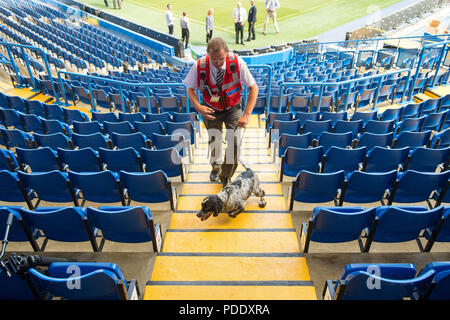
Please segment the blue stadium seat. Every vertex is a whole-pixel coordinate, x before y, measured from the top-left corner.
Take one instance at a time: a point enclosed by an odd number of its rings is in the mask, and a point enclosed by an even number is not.
[[[325,131],[319,135],[317,139],[318,141],[318,146],[323,146],[324,150],[325,155],[331,147],[350,148],[352,145],[352,137],[353,137],[351,132],[341,133],[333,133]]]
[[[423,130],[430,130],[441,131],[447,118],[448,118],[449,111],[444,111],[442,112],[431,113],[427,115],[426,116],[423,125]]]
[[[428,288],[435,274],[432,270],[420,276],[416,277],[412,274],[414,268],[404,264],[402,268],[398,268],[394,271],[385,271],[386,268],[392,268],[392,264],[368,264],[361,266],[351,267],[353,270],[348,269],[343,271],[341,277],[337,280],[327,280],[324,290],[324,296],[333,300],[390,300],[417,299],[417,292],[420,292]],[[368,282],[375,285],[368,286]],[[394,272],[393,277],[389,274]]]
[[[90,134],[85,134],[87,135],[73,133],[72,136],[72,142],[74,147],[83,148],[87,148],[87,147],[91,148],[96,151],[100,148],[112,148],[112,146],[111,142],[106,136],[102,134],[97,132],[98,133]]]
[[[337,133],[344,133],[351,132],[352,134],[352,139],[356,139],[361,132],[362,134],[363,128],[363,120],[348,121],[340,120],[339,120],[335,123],[334,128],[334,132]]]
[[[132,133],[128,134],[125,134],[115,133],[110,134],[113,146],[119,148],[117,149],[121,149],[131,147],[135,149],[137,151],[142,147],[152,148],[151,147],[151,141],[143,134],[139,132]]]
[[[94,120],[94,121],[85,122],[73,121],[73,132],[79,134],[85,134],[83,135],[89,134],[100,133],[104,133],[103,129],[103,125],[99,122]]]
[[[137,243],[152,242],[152,247],[154,252],[159,252],[161,247],[162,237],[162,231],[160,223],[155,223],[149,209],[145,207],[101,207],[97,208],[89,207],[87,209],[88,220],[93,222],[94,226],[102,231],[103,239],[111,241],[123,243]],[[102,240],[100,247],[101,250],[104,241]]]
[[[381,201],[383,205],[383,200],[387,200],[395,184],[398,171],[394,170],[389,172],[374,172],[372,173],[357,171],[352,172],[347,175],[346,181],[341,193],[339,205],[342,206],[344,202],[353,203],[369,203]]]
[[[57,154],[56,151],[48,147],[41,147],[36,149],[28,149],[16,148],[17,158],[20,164],[23,171],[28,171],[28,169],[34,172],[45,172],[54,170],[58,170],[62,171],[62,166]]]
[[[130,205],[131,201],[134,201],[147,204],[169,202],[171,211],[175,209],[174,195],[176,194],[167,176],[163,171],[147,172],[128,172],[121,170],[120,173],[120,178],[121,184],[126,191],[127,205]]]
[[[95,172],[102,171],[102,165],[99,159],[98,153],[91,148],[83,148],[74,150],[58,148],[57,149],[58,156],[61,162],[64,167],[64,171],[70,170],[76,172]]]
[[[409,149],[408,147],[393,149],[381,147],[376,146],[367,152],[367,157],[364,166],[363,170],[367,172],[388,172],[392,170],[398,170],[400,166],[400,168],[405,168],[405,164],[408,159]]]
[[[164,129],[160,121],[144,122],[137,121],[134,123],[134,127],[136,131],[141,133],[145,136],[152,141],[153,141],[153,134],[155,134],[164,135],[165,133]]]
[[[12,214],[13,218],[10,228],[8,237],[8,241],[13,242],[29,242],[34,252],[35,251],[39,251],[40,248],[36,240],[41,236],[39,229],[34,226],[27,223],[22,217],[20,210],[24,208],[15,206],[11,207],[3,206],[0,209],[0,227],[2,230],[6,230],[6,226],[9,215]],[[2,289],[0,285],[0,296],[7,294]],[[3,269],[0,273],[0,277],[5,273]]]
[[[433,148],[446,148],[450,146],[450,128],[449,128],[434,135],[431,142],[430,147]]]
[[[297,112],[294,117],[295,120],[299,120],[300,121],[300,125],[302,128],[306,120],[320,121],[320,113],[318,112]]]
[[[428,210],[427,206],[408,206],[404,207],[398,206],[382,206],[376,208],[376,216],[369,228],[369,232],[365,246],[364,251],[368,253],[373,242],[390,243],[396,243],[416,240],[422,252],[423,248],[419,238],[424,230],[436,226],[439,222],[443,214],[443,207],[441,206]]]
[[[173,148],[159,149],[154,150],[146,148],[140,148],[140,154],[142,158],[142,161],[145,166],[145,172],[152,172],[160,170],[164,172],[169,178],[174,178],[179,177],[183,183],[185,181],[184,166],[179,155],[176,148],[171,147]]]
[[[377,134],[365,132],[364,131],[357,139],[356,147],[366,147],[368,151],[377,146],[382,147],[391,147],[393,142],[394,137],[394,133],[392,132],[385,134]]]
[[[324,162],[322,168],[322,172],[327,173],[341,171],[339,170],[344,170],[345,174],[346,174],[355,170],[359,170],[364,162],[366,157],[366,148],[362,147],[353,149],[348,149],[337,147],[331,147],[325,155],[324,158]]]
[[[306,254],[309,250],[310,242],[331,243],[336,243],[347,242],[356,240],[360,240],[364,229],[366,229],[374,218],[375,214],[376,208],[366,209],[362,207],[317,207],[313,209],[312,214],[307,223],[302,223],[300,231],[300,238],[305,237],[304,244],[302,250]]]
[[[15,171],[19,169],[19,164],[15,155],[14,152],[10,151],[11,150],[0,149],[0,170]]]
[[[425,230],[423,237],[428,240],[423,252],[430,252],[435,242],[443,242],[447,243],[450,242],[450,206],[444,206],[444,210],[441,218],[439,222],[435,225]]]
[[[408,118],[401,121],[396,124],[395,130],[394,130],[396,135],[406,131],[416,132],[417,131],[422,131],[423,125],[425,120],[425,116],[423,116],[419,118]]]
[[[385,134],[391,132],[393,132],[395,121],[396,120],[383,120],[385,121],[377,120],[370,120],[365,124],[364,131],[376,134]]]
[[[36,209],[41,201],[44,201],[60,203],[67,203],[71,202],[76,206],[78,206],[78,201],[74,190],[69,181],[67,174],[60,171],[54,170],[55,171],[32,173],[26,173],[19,171],[17,173],[19,178],[27,193],[33,192],[38,200],[34,205]]]
[[[129,172],[143,172],[143,165],[138,150],[131,147],[116,150],[101,148],[98,150],[101,162],[106,165],[106,170],[107,170],[119,173],[122,170]]]
[[[396,136],[392,144],[393,148],[400,148],[409,147],[411,153],[415,148],[422,147],[428,147],[430,143],[431,133],[430,129],[429,131],[417,132],[405,131]]]
[[[135,131],[134,130],[131,124],[127,121],[121,121],[113,122],[105,121],[102,123],[105,134],[112,135],[112,133],[127,134],[131,134]]]
[[[444,171],[448,168],[450,156],[450,147],[445,148],[441,149],[435,149],[419,147],[412,151],[404,170],[414,170],[424,172],[435,172],[440,166],[440,171]]]
[[[342,170],[337,172],[327,173],[316,173],[302,170],[297,176],[296,179],[292,183],[290,198],[290,210],[293,210],[294,201],[308,203],[323,203],[325,202],[336,201],[337,191],[343,187],[345,178],[344,171]]]
[[[73,207],[42,207],[35,210],[28,210],[22,207],[19,212],[27,225],[40,230],[45,238],[44,242],[38,251],[44,251],[48,240],[67,242],[81,242],[90,241],[93,251],[98,251],[98,246],[95,239],[97,231],[90,225],[85,211],[83,208]]]
[[[51,293],[54,297],[60,297],[67,300],[130,300],[138,294],[136,281],[134,278],[128,283],[124,277],[122,272],[115,264],[99,263],[83,263],[75,262],[65,263],[55,262],[50,264],[48,271],[48,276],[33,268],[30,269],[30,276],[33,282],[37,284],[46,291]],[[68,276],[67,271],[71,268],[76,268],[81,274]],[[79,289],[72,288],[66,284],[73,282],[79,284]]]
[[[34,136],[35,138],[37,134],[32,135],[24,132],[18,129],[1,129],[0,127],[0,131],[3,136],[5,140],[6,145],[8,149],[11,148],[15,147],[28,148],[30,149],[35,147],[35,141]]]
[[[424,201],[429,201],[430,197],[433,192],[439,193],[440,197],[436,201],[434,207],[439,206],[445,193],[450,175],[450,171],[440,173],[424,172],[420,172],[412,170],[408,170],[405,172],[400,172],[398,175],[398,182],[391,195],[388,205],[392,205],[392,203],[416,203]],[[431,202],[428,206],[432,207]]]
[[[118,120],[118,118],[114,112],[91,112],[92,121],[99,121],[97,122],[104,124],[102,123],[106,121],[111,122],[117,122]]]
[[[303,148],[308,148],[312,146],[312,136],[311,132],[306,134],[301,134],[303,135],[298,134],[296,135],[286,134],[282,134],[280,137],[278,149],[278,157],[282,157],[285,153],[285,152],[288,147]]]
[[[317,139],[317,138],[322,132],[326,131],[331,132],[332,128],[332,121],[330,120],[324,121],[320,121],[306,120],[302,128],[302,132],[303,134],[311,132],[313,139]]]
[[[73,145],[71,139],[62,133],[60,131],[59,133],[47,134],[42,134],[34,133],[34,135],[33,135],[37,145],[41,147],[48,147],[54,150],[58,148],[71,149],[73,149]]]
[[[42,125],[42,119],[36,115],[32,114],[20,114],[23,123],[23,127],[25,132],[34,132],[43,134],[44,133],[44,129]]]
[[[79,197],[81,191],[83,200],[81,206],[87,201],[98,203],[115,203],[119,202],[125,206],[125,202],[123,190],[120,184],[119,176],[111,171],[87,172],[80,172],[80,173],[69,171],[68,174],[71,184]]]
[[[288,134],[295,135],[300,133],[300,120],[292,120],[288,121],[278,120],[274,120],[271,127],[269,129],[269,147],[270,147],[272,143],[276,141],[278,143],[280,137],[284,134]]]
[[[283,156],[281,162],[280,181],[283,181],[284,175],[293,178],[297,177],[298,173],[303,170],[314,172],[320,172],[323,156],[323,148],[319,146],[315,148],[300,148],[289,146]]]

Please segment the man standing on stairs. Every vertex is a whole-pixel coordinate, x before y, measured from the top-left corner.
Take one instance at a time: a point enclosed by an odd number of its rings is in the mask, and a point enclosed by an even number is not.
[[[188,94],[190,102],[202,117],[208,132],[209,141],[210,161],[212,168],[210,176],[211,181],[220,181],[225,185],[229,182],[237,167],[235,160],[239,159],[239,143],[238,139],[240,128],[246,127],[248,123],[255,104],[258,93],[257,85],[245,62],[235,54],[228,51],[228,47],[224,39],[217,37],[210,40],[207,47],[207,55],[203,56],[194,64],[183,82],[188,88]],[[226,132],[227,149],[225,155],[225,160],[221,164],[222,142],[222,132],[223,124],[225,124]],[[246,106],[243,113],[241,96],[242,84],[246,86],[249,90]],[[202,92],[203,104],[200,103],[196,93],[196,88]]]

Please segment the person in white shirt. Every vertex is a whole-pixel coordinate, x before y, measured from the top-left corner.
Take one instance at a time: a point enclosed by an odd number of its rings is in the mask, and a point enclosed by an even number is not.
[[[183,15],[180,19],[180,25],[182,32],[182,37],[183,41],[185,44],[185,48],[188,48],[189,42],[190,28],[189,24],[189,20],[187,16],[187,12],[185,11],[184,10]]]
[[[276,31],[277,36],[279,33],[279,28],[277,22],[276,14],[276,10],[280,8],[280,4],[279,4],[278,0],[266,0],[265,3],[265,7],[267,12],[266,17],[266,19],[264,25],[264,29],[263,34],[266,35],[267,28],[269,21],[271,17]]]
[[[172,13],[172,8],[171,4],[167,4],[167,9],[165,13],[166,23],[168,27],[169,31],[169,33],[171,36],[174,32],[174,22],[175,20]]]
[[[247,126],[257,98],[259,89],[255,80],[243,59],[228,50],[228,46],[222,38],[216,37],[209,41],[207,47],[207,54],[194,63],[183,82],[187,87],[188,95],[190,103],[201,116],[208,131],[210,154],[210,162],[212,166],[210,181],[220,181],[225,184],[229,181],[236,169],[236,164],[230,155],[239,155],[240,146],[238,140],[236,145],[233,141],[234,134],[239,133],[238,130]],[[227,149],[223,163],[221,163],[222,153],[222,130],[224,123],[226,128]],[[244,108],[241,93],[244,86],[248,88],[248,97]],[[204,102],[200,103],[196,89],[201,91]]]
[[[211,40],[213,32],[213,10],[211,7],[208,11],[206,18],[206,43],[208,43],[210,39]]]
[[[232,16],[234,20],[235,25],[236,39],[236,44],[240,44],[244,45],[243,38],[244,25],[247,18],[247,13],[245,9],[241,7],[241,2],[237,2],[237,7],[233,10],[233,14]],[[240,37],[240,41],[239,43],[239,39]]]

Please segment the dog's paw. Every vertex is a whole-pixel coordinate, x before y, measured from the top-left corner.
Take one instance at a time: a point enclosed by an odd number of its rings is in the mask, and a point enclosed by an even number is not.
[[[264,208],[266,205],[266,201],[265,200],[261,200],[259,203],[259,207],[262,208]]]

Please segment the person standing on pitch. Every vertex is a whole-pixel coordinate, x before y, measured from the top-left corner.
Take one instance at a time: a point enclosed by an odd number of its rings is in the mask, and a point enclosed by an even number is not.
[[[240,133],[240,128],[246,128],[255,104],[258,93],[258,87],[245,62],[233,52],[229,52],[225,40],[219,37],[210,40],[207,46],[207,54],[199,59],[191,68],[183,83],[187,86],[190,102],[202,117],[208,132],[210,156],[210,161],[212,168],[210,175],[210,181],[221,181],[224,186],[229,182],[237,167],[235,160],[239,159],[240,141],[236,138]],[[222,130],[225,123],[227,147],[224,160],[221,164],[222,143],[223,139]],[[244,84],[249,90],[246,106],[243,113],[242,108],[241,92]],[[201,91],[204,103],[200,104],[196,92],[197,88]]]
[[[171,35],[173,35],[174,31],[174,22],[175,20],[172,13],[172,8],[171,4],[167,4],[167,9],[165,13],[166,23],[168,27],[169,33]]]
[[[264,25],[264,29],[263,34],[266,35],[267,27],[268,27],[269,19],[272,18],[276,32],[277,36],[279,34],[279,30],[277,22],[276,11],[276,10],[280,8],[280,4],[279,4],[278,0],[266,0],[265,3],[266,13],[266,19]]]
[[[210,39],[211,40],[213,32],[213,10],[211,7],[208,11],[206,18],[206,43],[208,43]]]
[[[244,44],[243,39],[243,34],[245,21],[247,17],[246,10],[241,6],[241,2],[237,2],[237,7],[233,10],[233,14],[232,16],[234,20],[235,25],[236,39],[236,44]],[[239,39],[240,37],[240,41],[239,43]]]
[[[255,24],[257,20],[256,16],[257,14],[257,9],[255,5],[255,1],[253,0],[251,0],[251,7],[248,14],[248,37],[246,41],[255,40]]]
[[[180,19],[180,25],[182,32],[182,36],[183,42],[185,43],[185,47],[187,50],[189,43],[189,39],[190,31],[189,20],[187,16],[187,12],[185,11],[184,10],[183,15]]]

